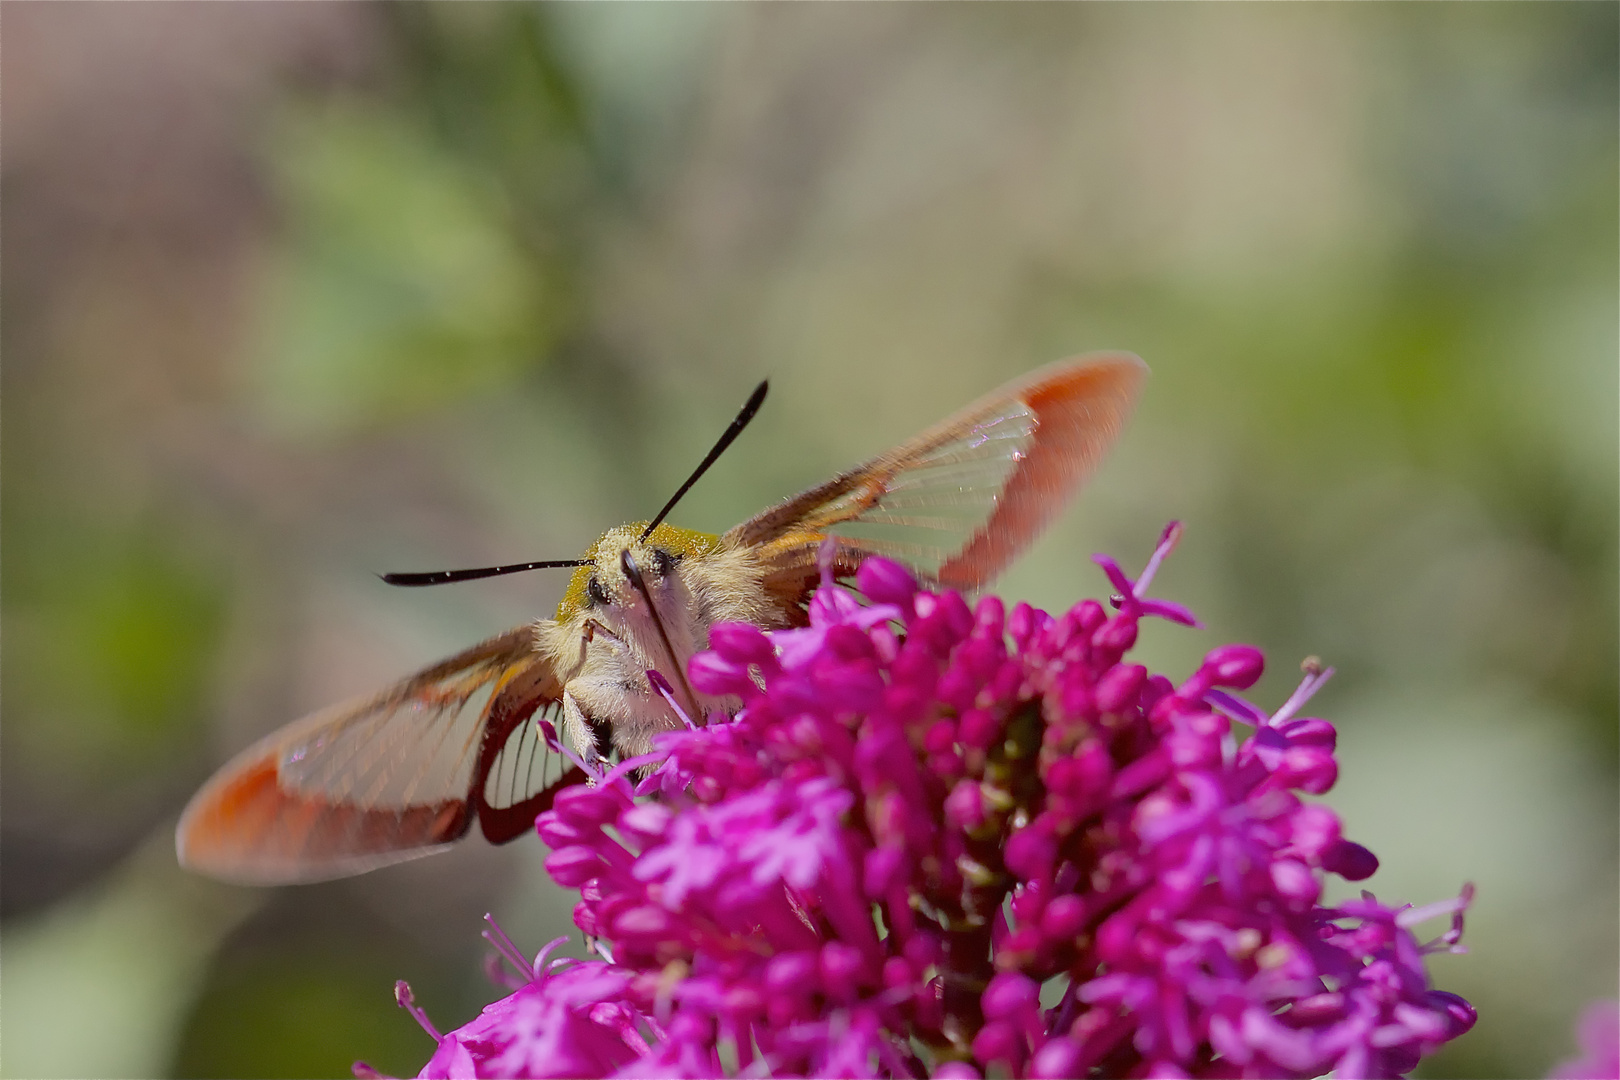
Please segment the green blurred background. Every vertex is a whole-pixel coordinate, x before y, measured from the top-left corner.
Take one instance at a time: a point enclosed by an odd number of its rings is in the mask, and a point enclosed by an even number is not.
[[[3,52],[3,804],[0,1070],[7,1076],[337,1076],[359,1057],[387,1071],[415,1072],[432,1043],[391,1001],[392,979],[407,978],[441,1027],[464,1023],[493,993],[480,971],[479,915],[490,909],[528,950],[569,929],[567,898],[544,883],[538,840],[464,850],[346,882],[269,892],[224,887],[179,872],[171,832],[183,800],[229,752],[308,709],[367,690],[556,605],[563,576],[537,574],[423,592],[387,589],[372,572],[574,556],[605,527],[654,511],[761,376],[774,386],[763,416],[675,515],[714,532],[905,437],[1002,380],[1048,361],[1101,347],[1136,350],[1154,369],[1137,421],[1085,497],[1001,582],[1003,594],[1058,608],[1107,587],[1087,556],[1103,549],[1138,567],[1168,518],[1188,529],[1157,590],[1199,610],[1210,630],[1156,629],[1143,648],[1172,674],[1228,639],[1261,644],[1273,667],[1253,696],[1276,706],[1310,652],[1339,667],[1317,710],[1341,723],[1342,783],[1327,799],[1380,858],[1379,896],[1425,902],[1478,882],[1467,956],[1435,959],[1436,981],[1479,1005],[1479,1027],[1424,1067],[1428,1076],[1537,1076],[1568,1051],[1579,1005],[1617,990],[1617,10],[1615,4],[930,6],[8,5]]]

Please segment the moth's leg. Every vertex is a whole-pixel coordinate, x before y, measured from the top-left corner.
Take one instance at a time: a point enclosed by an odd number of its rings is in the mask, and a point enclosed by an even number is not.
[[[601,755],[596,754],[596,736],[590,721],[575,697],[565,689],[562,693],[562,735],[593,771],[601,772]]]
[[[581,648],[583,653],[586,647],[599,638],[618,654],[625,656],[631,655],[631,651],[622,638],[596,619],[585,619]]]
[[[563,735],[579,754],[584,762],[594,771],[603,772],[609,767],[599,745],[598,725],[586,714],[573,694],[565,689],[563,695]]]

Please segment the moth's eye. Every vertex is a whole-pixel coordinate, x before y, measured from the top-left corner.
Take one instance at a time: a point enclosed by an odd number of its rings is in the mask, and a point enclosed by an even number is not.
[[[609,598],[605,590],[596,576],[592,575],[587,579],[586,591],[588,598],[593,605],[605,605],[609,603]]]
[[[679,558],[664,550],[654,548],[652,552],[652,566],[655,574],[661,577],[668,576],[673,570]]]

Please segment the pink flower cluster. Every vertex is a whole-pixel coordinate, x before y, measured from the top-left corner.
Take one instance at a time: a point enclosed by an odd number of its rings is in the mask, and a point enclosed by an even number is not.
[[[1583,1012],[1578,1022],[1576,1033],[1581,1052],[1579,1056],[1559,1063],[1548,1076],[1554,1080],[1620,1080],[1620,1001],[1602,1000],[1591,1003]]]
[[[1236,697],[1262,674],[1262,654],[1247,646],[1221,646],[1179,685],[1126,660],[1144,616],[1197,625],[1186,609],[1144,595],[1180,530],[1172,524],[1138,580],[1098,557],[1117,593],[1110,608],[1088,599],[1057,618],[1027,606],[923,590],[896,564],[869,558],[856,578],[864,601],[827,578],[811,600],[808,627],[767,634],[749,625],[719,625],[687,674],[698,689],[743,698],[741,713],[660,737],[657,754],[565,792],[537,822],[554,879],[581,892],[573,918],[604,961],[529,965],[523,985],[467,1026],[444,1036],[422,1076],[662,1075],[971,1076],[1399,1076],[1475,1021],[1468,1002],[1428,986],[1424,953],[1457,946],[1469,894],[1421,909],[1388,907],[1371,897],[1323,907],[1323,876],[1365,879],[1378,865],[1370,851],[1343,838],[1334,812],[1301,796],[1325,793],[1337,778],[1332,724],[1295,715],[1330,673],[1311,665],[1300,689],[1272,716]],[[1452,917],[1448,932],[1421,945],[1411,927],[1439,914]],[[648,773],[634,792],[627,774],[634,764]]]

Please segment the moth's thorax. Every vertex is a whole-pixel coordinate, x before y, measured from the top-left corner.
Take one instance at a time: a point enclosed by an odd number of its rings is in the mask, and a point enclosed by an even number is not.
[[[740,621],[768,627],[785,624],[786,615],[775,611],[764,589],[763,572],[756,554],[748,549],[724,545],[718,537],[661,524],[643,541],[644,522],[609,530],[584,555],[590,561],[576,570],[555,621],[539,625],[540,647],[551,656],[564,687],[592,724],[609,727],[617,750],[627,756],[648,752],[653,733],[678,727],[680,720],[648,681],[646,672],[656,669],[674,689],[676,698],[695,720],[714,709],[736,704],[691,691],[686,679],[687,661],[708,646],[709,628],[717,621]],[[576,731],[567,733],[576,744],[589,735]]]

